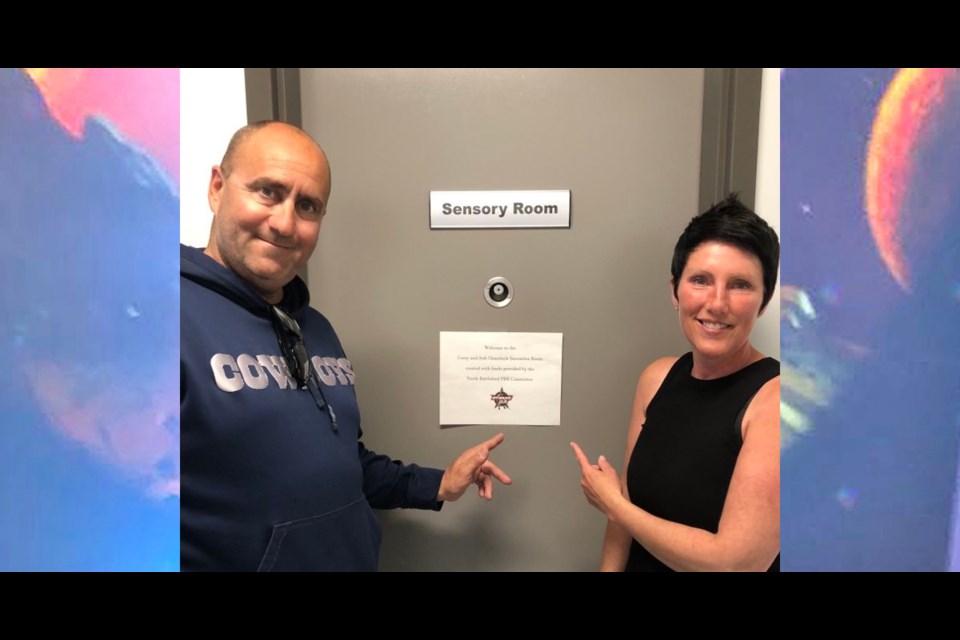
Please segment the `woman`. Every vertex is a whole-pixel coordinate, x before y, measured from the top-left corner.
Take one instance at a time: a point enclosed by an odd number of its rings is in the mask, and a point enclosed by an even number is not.
[[[682,329],[692,348],[687,355],[657,359],[642,372],[637,387],[626,449],[624,482],[603,456],[593,466],[576,443],[571,444],[582,468],[581,484],[588,501],[608,517],[601,564],[601,570],[667,571],[672,570],[779,570],[779,395],[779,361],[766,357],[749,343],[753,326],[770,301],[776,283],[779,254],[779,239],[767,223],[732,195],[691,221],[676,244],[671,270],[672,298]]]

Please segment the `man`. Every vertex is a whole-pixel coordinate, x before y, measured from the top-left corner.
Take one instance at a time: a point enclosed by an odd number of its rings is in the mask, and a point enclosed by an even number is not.
[[[261,122],[242,128],[233,136],[221,164],[212,168],[208,198],[214,217],[208,246],[203,250],[181,247],[181,569],[186,570],[376,570],[381,529],[370,508],[404,507],[439,510],[443,501],[458,499],[471,484],[477,484],[481,498],[492,499],[492,478],[509,485],[511,479],[488,459],[490,451],[503,440],[503,433],[462,453],[445,471],[405,465],[364,448],[352,368],[331,325],[323,315],[310,308],[307,287],[296,274],[306,264],[315,247],[331,189],[330,169],[324,151],[302,130],[281,122]]]

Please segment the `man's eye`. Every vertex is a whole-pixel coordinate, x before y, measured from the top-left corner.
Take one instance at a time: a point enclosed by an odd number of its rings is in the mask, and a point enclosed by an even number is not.
[[[270,187],[261,187],[259,190],[260,194],[267,198],[271,198],[275,197],[276,193],[274,189]]]
[[[322,209],[316,202],[309,200],[303,200],[298,203],[298,211],[300,215],[309,220],[318,220],[322,214]]]

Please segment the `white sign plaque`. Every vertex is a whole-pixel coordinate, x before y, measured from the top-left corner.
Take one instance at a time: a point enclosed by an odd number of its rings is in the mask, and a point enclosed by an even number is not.
[[[570,190],[521,191],[430,191],[430,224],[432,229],[497,228],[543,228],[570,228]]]
[[[485,425],[559,425],[561,414],[562,352],[563,333],[475,332],[440,332],[440,425],[480,424]]]

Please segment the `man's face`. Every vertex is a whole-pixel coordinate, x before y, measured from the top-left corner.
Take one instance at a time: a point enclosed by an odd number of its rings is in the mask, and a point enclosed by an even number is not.
[[[295,128],[280,124],[271,124],[252,133],[237,149],[229,176],[224,176],[222,167],[214,166],[207,196],[214,215],[212,234],[206,253],[244,279],[269,302],[276,303],[282,299],[282,289],[307,262],[315,248],[330,189],[328,164],[322,152],[307,136]]]

